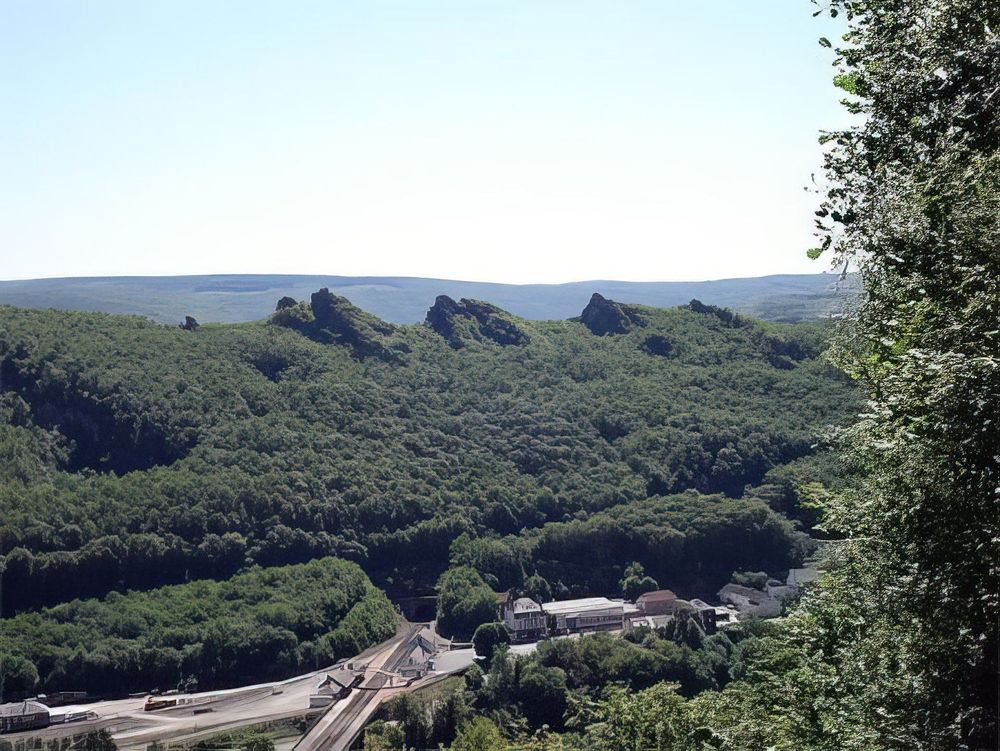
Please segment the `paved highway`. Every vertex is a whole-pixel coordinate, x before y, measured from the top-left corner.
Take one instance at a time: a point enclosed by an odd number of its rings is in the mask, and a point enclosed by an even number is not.
[[[397,671],[417,646],[417,634],[423,630],[431,642],[439,643],[426,624],[413,624],[403,621],[394,637],[354,657],[352,662],[366,665],[364,681],[345,698],[326,708],[309,708],[309,696],[314,694],[321,678],[330,668],[314,671],[283,681],[223,690],[164,697],[191,700],[187,705],[148,712],[144,711],[145,697],[106,701],[91,704],[59,708],[58,712],[89,711],[97,714],[97,719],[53,726],[41,730],[3,736],[4,740],[13,742],[30,738],[50,740],[83,733],[100,728],[108,728],[121,751],[144,751],[149,743],[165,741],[176,744],[191,744],[206,737],[258,723],[314,714],[322,716],[295,746],[295,751],[345,751],[367,723],[381,702],[398,694],[420,688],[466,668],[473,663],[473,650],[442,650],[435,658],[436,671],[418,680],[401,683],[399,678],[387,675]]]
[[[391,681],[386,674],[395,672],[416,647],[416,636],[425,626],[412,623],[395,644],[389,644],[369,662],[365,681],[345,698],[331,706],[327,712],[294,747],[295,751],[340,751],[347,748],[380,703]]]
[[[382,702],[402,693],[416,690],[469,667],[474,662],[474,650],[468,649],[441,652],[435,658],[435,671],[417,680],[393,686],[385,674],[395,672],[415,648],[417,634],[428,626],[415,626],[395,648],[385,650],[378,658],[381,662],[376,667],[374,659],[367,674],[372,677],[347,697],[331,707],[325,716],[311,728],[295,746],[293,751],[347,751]]]
[[[202,737],[256,723],[322,713],[324,708],[309,708],[309,696],[314,693],[321,678],[331,668],[325,668],[282,681],[217,691],[183,694],[164,698],[191,699],[191,704],[149,712],[144,711],[145,697],[105,701],[83,705],[58,708],[57,712],[89,711],[97,714],[97,719],[58,725],[24,733],[4,735],[3,740],[12,742],[32,738],[51,740],[83,733],[100,728],[109,729],[121,751],[143,751],[150,742],[161,741],[180,743],[192,742]],[[353,661],[377,661],[382,655],[386,656],[404,640],[413,636],[415,626],[404,622],[391,639],[358,655]]]

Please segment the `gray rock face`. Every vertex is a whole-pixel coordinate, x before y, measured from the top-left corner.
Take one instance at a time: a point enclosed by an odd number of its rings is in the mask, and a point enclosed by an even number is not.
[[[455,349],[463,347],[468,339],[479,341],[488,340],[503,346],[520,346],[528,343],[531,339],[517,324],[510,315],[498,307],[488,303],[464,298],[457,302],[446,295],[437,296],[434,304],[427,313],[426,323]]]
[[[388,340],[396,331],[396,327],[360,309],[345,298],[330,293],[326,287],[312,294],[310,300],[312,319],[295,305],[282,306],[280,301],[276,314],[271,319],[273,323],[293,328],[316,341],[349,347],[355,355],[361,358],[374,357],[385,360],[396,360],[402,352],[390,346]]]
[[[579,320],[593,333],[600,336],[624,333],[635,326],[644,326],[645,322],[634,306],[618,303],[607,299],[595,292],[581,314]]]

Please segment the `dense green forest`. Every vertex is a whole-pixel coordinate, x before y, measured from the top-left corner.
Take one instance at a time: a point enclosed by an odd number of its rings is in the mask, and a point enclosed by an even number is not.
[[[520,588],[529,576],[542,576],[558,597],[584,596],[593,592],[615,592],[627,564],[637,560],[653,578],[694,595],[712,596],[734,571],[755,567],[778,573],[798,564],[813,550],[814,542],[759,498],[752,488],[744,498],[734,499],[719,494],[705,495],[692,491],[672,496],[658,496],[609,508],[582,519],[548,523],[517,535],[501,537],[458,538],[451,547],[452,564],[473,566],[496,589]]]
[[[282,599],[255,611],[264,575],[280,578],[288,566],[332,555],[355,562],[385,590],[399,595],[430,591],[448,567],[468,565],[478,599],[445,630],[467,639],[478,624],[494,618],[490,591],[533,582],[559,594],[616,594],[624,568],[637,561],[665,585],[711,593],[739,569],[781,571],[800,562],[810,548],[810,487],[837,487],[843,473],[816,444],[828,426],[846,423],[857,406],[851,385],[819,357],[830,334],[827,324],[765,324],[701,303],[665,310],[615,303],[596,294],[577,320],[540,322],[522,320],[486,303],[439,297],[423,325],[390,325],[322,289],[306,301],[282,299],[271,319],[252,324],[168,327],[135,317],[0,308],[0,533],[7,691],[66,687],[111,693],[195,676],[204,687],[281,675],[343,656],[381,634],[363,630],[342,607],[304,625]],[[171,620],[166,603],[224,597],[248,602],[229,624]],[[342,602],[382,611],[382,601],[356,583]]]
[[[121,695],[127,692],[173,689],[194,678],[199,689],[226,687],[280,678],[331,664],[388,638],[396,631],[397,617],[393,606],[355,563],[329,558],[303,564],[251,570],[224,582],[202,580],[140,592],[112,593],[102,600],[79,600],[0,621],[0,641],[6,696],[26,696],[35,691],[59,690],[68,685],[82,687],[99,695]]]
[[[636,501],[653,518],[661,504],[677,530],[706,516],[695,495],[682,502],[666,497],[684,491],[712,494],[705,507],[720,507],[716,494],[738,497],[776,469],[810,455],[825,425],[845,422],[856,406],[850,385],[818,356],[829,333],[823,324],[764,324],[700,304],[669,310],[624,306],[595,297],[585,321],[528,322],[481,303],[438,300],[425,325],[390,326],[325,291],[303,304],[285,300],[272,321],[184,330],[136,318],[0,308],[0,538],[6,566],[4,612],[8,614],[116,590],[143,589],[200,578],[226,578],[248,565],[277,566],[331,554],[358,561],[383,586],[404,591],[432,585],[448,563],[449,544],[462,533],[477,537],[539,529],[536,546],[548,560],[558,560],[556,537],[582,533],[589,517]],[[797,540],[766,508],[750,503],[751,543],[768,561],[791,561]],[[770,499],[777,510],[796,513],[787,491]],[[764,561],[740,560],[740,567],[764,568]],[[818,463],[814,479],[834,476]],[[563,582],[589,588],[590,580]]]

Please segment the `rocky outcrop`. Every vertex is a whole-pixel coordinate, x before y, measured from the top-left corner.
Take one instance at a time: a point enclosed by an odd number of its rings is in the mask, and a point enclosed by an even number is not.
[[[645,326],[645,320],[639,313],[636,307],[612,301],[595,292],[578,319],[593,333],[600,336],[611,334],[621,334],[636,326]]]
[[[395,326],[355,306],[346,298],[331,294],[327,288],[323,288],[311,295],[311,307],[317,325],[348,338],[352,338],[374,332],[386,337],[395,332]]]
[[[703,315],[715,317],[728,326],[735,328],[740,328],[746,325],[747,321],[737,314],[727,308],[723,308],[718,306],[705,304],[696,299],[692,299],[687,306],[691,311]]]
[[[453,299],[445,295],[437,296],[433,305],[428,311],[425,318],[425,323],[455,347],[462,347],[461,340],[451,341],[456,338],[455,325],[455,317],[464,315],[463,308]]]
[[[463,298],[457,302],[446,295],[437,296],[434,304],[427,313],[426,322],[433,330],[444,338],[450,346],[456,349],[463,347],[467,340],[481,341],[488,340],[503,346],[527,344],[531,339],[517,324],[509,314],[496,306],[485,302]]]
[[[280,306],[271,319],[273,323],[295,329],[316,341],[349,347],[355,355],[361,358],[374,357],[385,360],[397,360],[403,351],[402,346],[392,346],[389,339],[396,331],[396,327],[360,309],[345,298],[333,294],[325,287],[310,295],[310,305],[300,304]]]

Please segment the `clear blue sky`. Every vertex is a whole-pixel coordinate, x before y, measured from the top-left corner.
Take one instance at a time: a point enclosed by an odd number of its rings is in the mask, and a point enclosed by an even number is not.
[[[820,271],[826,266],[806,260],[814,198],[802,190],[821,163],[817,131],[843,122],[828,52],[815,41],[832,31],[807,0],[689,2],[609,0],[304,1],[0,0],[0,278],[110,274],[293,273],[413,275],[515,282],[594,279],[673,280]]]

